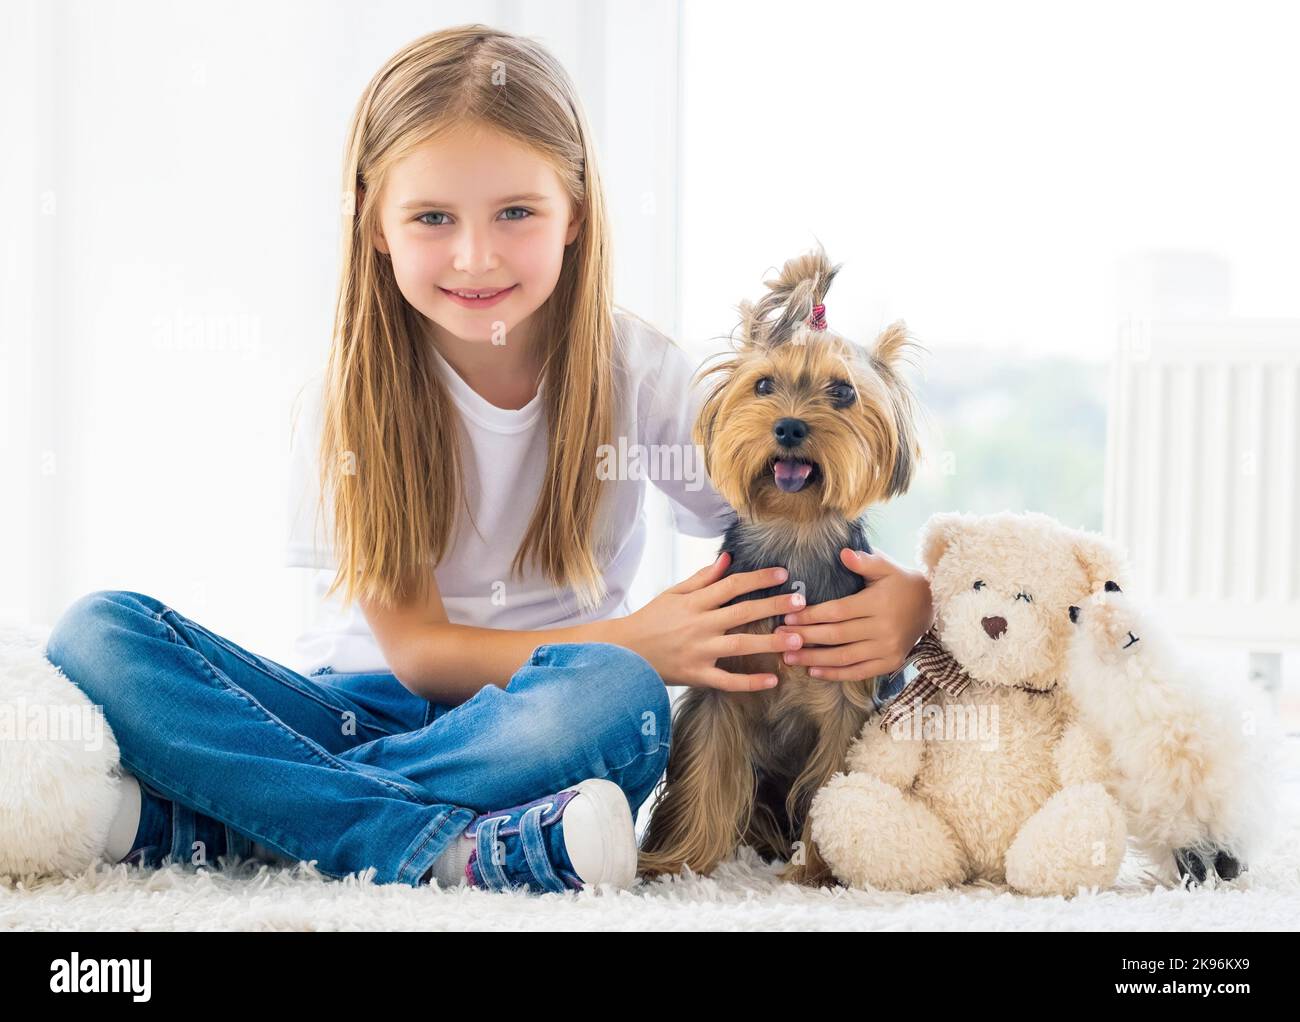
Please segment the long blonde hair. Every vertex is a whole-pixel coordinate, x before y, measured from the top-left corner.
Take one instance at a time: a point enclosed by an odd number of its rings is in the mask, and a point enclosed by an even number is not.
[[[595,468],[598,445],[612,441],[614,332],[610,242],[603,191],[589,129],[574,87],[563,67],[538,42],[480,24],[444,29],[417,39],[392,56],[367,85],[352,117],[344,162],[342,264],[331,350],[324,380],[320,445],[320,515],[331,493],[338,571],[326,595],[343,587],[345,604],[359,597],[384,605],[424,595],[434,567],[446,554],[459,502],[467,513],[458,446],[460,423],[417,313],[400,294],[389,258],[373,246],[385,173],[411,150],[454,129],[475,125],[492,128],[530,147],[553,165],[582,224],[576,238],[567,248],[554,292],[535,314],[535,341],[545,381],[543,406],[550,432],[544,483],[511,569],[518,576],[530,557],[556,587],[571,586],[583,607],[596,607],[606,594],[593,528],[602,490]]]

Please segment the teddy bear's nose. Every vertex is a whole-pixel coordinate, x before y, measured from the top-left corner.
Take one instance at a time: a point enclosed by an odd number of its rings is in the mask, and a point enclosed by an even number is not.
[[[999,638],[1007,629],[1007,623],[1004,617],[986,617],[982,619],[982,626],[990,638],[995,639]]]

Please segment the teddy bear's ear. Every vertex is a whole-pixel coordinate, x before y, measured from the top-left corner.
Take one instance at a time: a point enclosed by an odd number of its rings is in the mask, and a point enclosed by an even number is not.
[[[931,574],[943,556],[958,531],[966,525],[971,516],[956,512],[941,512],[932,515],[922,527],[919,538],[917,559],[927,575]]]
[[[1123,556],[1118,547],[1101,535],[1076,529],[1072,541],[1074,557],[1085,574],[1087,592],[1092,593],[1101,590],[1108,582],[1119,584],[1127,574]]]

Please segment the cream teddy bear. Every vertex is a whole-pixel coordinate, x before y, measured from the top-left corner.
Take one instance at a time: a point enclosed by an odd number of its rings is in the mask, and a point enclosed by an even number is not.
[[[934,627],[920,643],[919,674],[895,700],[868,719],[846,757],[847,773],[837,773],[816,795],[810,808],[812,840],[837,877],[850,886],[916,892],[972,881],[1003,883],[1025,894],[1072,896],[1082,887],[1107,887],[1115,880],[1128,842],[1126,816],[1107,787],[1111,773],[1106,746],[1082,725],[1061,679],[1071,627],[1067,609],[1122,573],[1111,549],[1096,535],[1065,527],[1044,514],[1010,512],[985,516],[945,513],[934,515],[921,530],[920,555],[937,611]]]

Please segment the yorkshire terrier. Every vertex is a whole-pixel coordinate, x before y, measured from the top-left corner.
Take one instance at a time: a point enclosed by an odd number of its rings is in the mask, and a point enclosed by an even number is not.
[[[733,602],[802,591],[808,606],[850,595],[864,587],[864,578],[842,566],[841,547],[870,552],[865,514],[870,506],[906,492],[920,457],[915,399],[898,368],[916,346],[901,320],[883,330],[870,351],[826,329],[824,298],[841,265],[832,266],[821,247],[787,262],[758,303],[741,302],[740,341],[721,363],[695,374],[702,381],[716,376],[693,428],[693,441],[703,449],[708,477],[737,513],[719,549],[731,554],[729,574],[783,566],[789,571],[786,583],[737,596]],[[772,652],[719,659],[719,667],[727,671],[773,673],[780,679],[774,688],[749,693],[693,687],[677,703],[665,780],[655,799],[637,863],[641,877],[680,872],[683,866],[705,875],[745,843],[763,856],[788,863],[780,879],[809,885],[835,882],[812,843],[807,813],[813,796],[844,764],[848,747],[880,700],[883,677],[851,682],[811,678],[802,665],[786,665],[781,653]],[[783,621],[778,615],[738,627],[732,632],[772,633]]]

